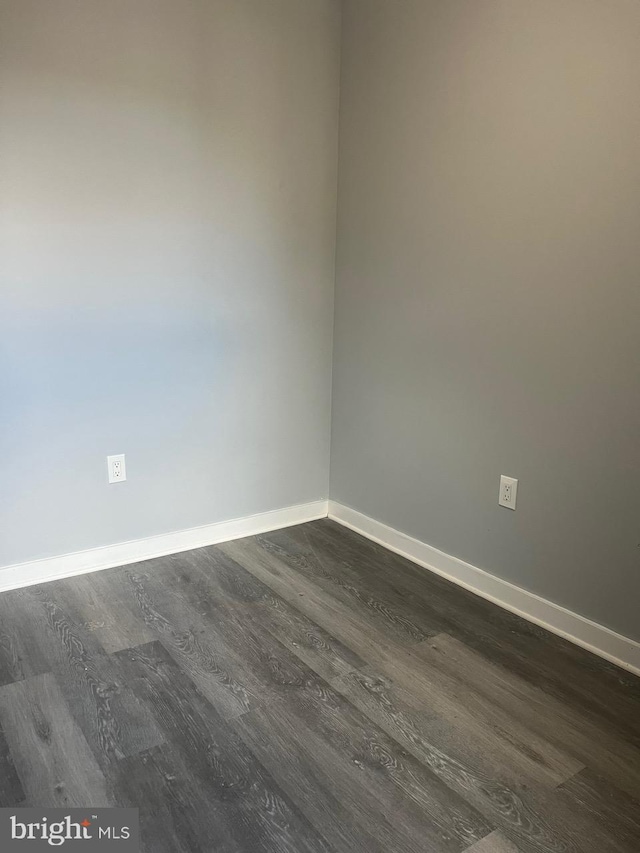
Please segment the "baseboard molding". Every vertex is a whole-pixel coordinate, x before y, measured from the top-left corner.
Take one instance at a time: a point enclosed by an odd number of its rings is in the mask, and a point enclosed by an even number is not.
[[[480,569],[339,503],[324,500],[151,537],[0,568],[0,592],[130,564],[320,519],[326,516],[421,566],[623,668],[640,676],[640,644],[582,616]]]
[[[474,566],[438,550],[427,544],[343,505],[329,500],[329,517],[339,523],[425,568],[518,615],[635,674],[640,676],[640,644],[584,617]]]
[[[266,532],[326,517],[328,510],[328,501],[324,500],[285,508],[259,514],[113,545],[0,568],[0,592],[138,562]]]

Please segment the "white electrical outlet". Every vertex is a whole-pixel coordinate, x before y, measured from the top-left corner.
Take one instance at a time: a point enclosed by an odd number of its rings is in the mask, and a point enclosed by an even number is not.
[[[125,456],[124,454],[107,456],[108,478],[108,483],[116,483],[126,481],[126,475]]]
[[[499,505],[512,510],[516,509],[517,492],[518,484],[518,480],[504,475],[502,475],[500,482]]]

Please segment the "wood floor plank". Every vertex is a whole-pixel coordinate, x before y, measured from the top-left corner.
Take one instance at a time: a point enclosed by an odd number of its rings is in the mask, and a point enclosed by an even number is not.
[[[508,790],[507,786],[490,780],[490,774],[495,773],[496,767],[495,762],[488,764],[487,775],[474,778],[472,773],[466,771],[463,765],[458,764],[453,760],[447,762],[447,756],[433,749],[429,749],[427,764],[436,773],[440,772],[447,784],[460,783],[457,790],[464,791],[469,784],[475,785],[478,795],[473,802],[477,806],[491,805],[493,809],[486,809],[484,814],[501,817],[519,831],[524,832],[529,839],[534,839],[538,849],[563,849],[559,840],[554,840],[552,831],[545,826],[544,820],[535,816],[527,805],[520,800],[516,793]],[[211,581],[206,587],[197,586],[191,590],[204,599],[215,584]],[[503,750],[499,753],[503,760],[503,767],[517,758],[510,744],[505,757]],[[495,750],[487,749],[488,745],[496,746],[491,741],[491,736],[487,739],[485,731],[484,746],[484,756],[495,754]],[[459,743],[459,735],[453,729],[449,733],[449,742]],[[563,765],[563,774],[581,765],[572,763],[568,766]],[[322,666],[318,667],[316,662],[309,660],[308,664],[322,675]],[[384,715],[373,718],[385,728]],[[393,736],[397,735],[397,729],[392,727],[384,729]],[[366,701],[358,706],[366,713],[368,709]],[[553,785],[557,784],[559,777],[554,775],[550,780]],[[354,673],[351,683],[358,682],[358,673]],[[423,751],[417,756],[422,760],[426,759]],[[374,692],[375,699],[380,700],[380,692]],[[225,593],[218,589],[214,592],[219,596]],[[401,742],[411,750],[411,743]],[[353,700],[354,696],[347,691],[346,695]],[[442,727],[437,734],[442,739]],[[252,595],[254,601],[258,595]],[[512,778],[517,778],[515,772]]]
[[[55,585],[28,587],[14,602],[15,610],[38,649],[39,654],[46,660],[50,671],[54,673],[63,696],[101,767],[109,763],[144,750],[161,743],[161,735],[126,683],[119,678],[108,656],[104,655],[95,637],[84,628]]]
[[[636,710],[640,704],[640,679],[558,637],[539,629],[544,635],[534,643],[516,635],[511,643],[510,637],[483,636],[470,627],[461,639],[481,654],[553,697],[570,711],[589,721],[592,726],[604,728],[640,750],[640,719]]]
[[[222,613],[212,615],[210,609],[199,611],[198,607],[191,606],[184,595],[172,588],[171,579],[173,571],[171,562],[163,560],[155,565],[153,571],[147,572],[144,564],[126,570],[125,577],[134,604],[139,610],[148,628],[167,648],[204,695],[225,718],[230,719],[248,711],[261,701],[264,684],[254,673],[251,668],[244,665],[243,648],[251,639],[250,635],[244,636],[237,625],[235,631],[222,628]],[[227,619],[225,625],[233,624]]]
[[[0,686],[22,680],[37,675],[43,674],[49,671],[49,664],[32,632],[26,629],[24,622],[20,617],[18,605],[22,597],[22,591],[11,591],[0,595]]]
[[[571,809],[572,804],[577,803],[591,814],[595,820],[619,842],[620,849],[633,853],[640,851],[640,800],[634,798],[610,784],[608,780],[599,776],[587,767],[559,787],[558,793],[567,810]]]
[[[323,545],[337,555],[353,570],[359,572],[361,581],[367,585],[369,575],[374,575],[382,582],[392,582],[395,590],[409,600],[415,599],[435,612],[434,624],[440,619],[444,633],[448,633],[581,713],[592,715],[595,721],[605,721],[613,731],[617,730],[637,745],[640,737],[640,720],[636,711],[640,700],[640,679],[614,665],[462,588],[328,519],[298,527]]]
[[[447,720],[462,736],[484,746],[503,767],[512,766],[526,777],[553,788],[583,768],[585,764],[553,744],[545,735],[539,735],[523,725],[519,719],[510,717],[494,702],[439,665],[439,660],[431,655],[431,648],[426,645],[418,645],[409,650],[395,650],[391,654],[380,648],[372,647],[368,655],[373,664],[363,671],[373,677],[382,676],[404,691],[405,699],[440,720]]]
[[[530,671],[523,677],[510,669],[513,679],[530,688],[533,694],[547,696],[550,706],[563,707],[565,715],[572,715],[575,730],[588,730],[590,736],[599,729],[607,732],[607,748],[610,752],[616,731],[623,734],[618,740],[626,751],[629,743],[636,743],[640,757],[640,742],[635,736],[640,730],[639,714],[627,714],[628,707],[636,710],[640,697],[639,680],[618,670],[613,685],[610,677],[612,666],[535,626],[431,574],[376,544],[361,537],[327,519],[267,535],[277,539],[294,539],[306,559],[298,558],[307,569],[335,582],[372,589],[380,599],[394,603],[397,612],[402,612],[418,626],[427,625],[432,629],[439,624],[447,624],[454,637],[463,636],[476,649],[481,637],[502,637],[501,645],[509,650],[523,646],[528,650],[551,649],[563,661],[580,659],[582,674],[588,677],[595,673],[613,691],[612,703],[616,708],[616,724],[623,718],[623,726],[611,726],[610,715],[603,719],[592,699],[594,691],[599,697],[602,692],[594,687],[588,707],[580,702],[559,702],[557,689],[545,690],[532,684]],[[491,659],[504,669],[504,655]],[[585,669],[584,660],[596,663]],[[569,678],[571,684],[585,680]],[[509,643],[503,642],[508,630]],[[544,680],[545,687],[549,686],[549,677]],[[626,712],[619,713],[623,702]],[[594,739],[587,735],[585,742]],[[488,648],[495,649],[493,642]]]
[[[196,686],[181,670],[159,641],[119,652],[114,656],[133,684],[138,696],[152,711],[168,742],[178,750],[188,764],[194,783],[200,786],[209,808],[209,822],[219,828],[233,844],[221,843],[220,850],[277,851],[281,853],[329,853],[330,848],[291,803],[235,732],[215,710]]]
[[[385,680],[362,673],[354,672],[333,682],[334,686],[406,749],[436,773],[446,784],[472,804],[524,851],[566,851],[602,853],[606,850],[617,851],[616,843],[610,839],[608,831],[602,832],[590,809],[577,802],[560,802],[557,791],[531,778],[517,760],[507,761],[493,745],[485,740],[477,740],[467,726],[462,732],[448,719],[436,718],[423,711],[415,696]]]
[[[216,708],[228,719],[245,713],[268,699],[288,694],[291,685],[302,682],[307,672],[303,662],[303,657],[312,658],[311,652],[286,656],[284,647],[271,635],[265,640],[264,620],[250,616],[245,609],[238,612],[230,599],[208,585],[206,573],[199,578],[195,570],[190,571],[190,581],[186,585],[171,560],[161,560],[156,565],[154,571],[144,572],[144,566],[127,569],[128,582],[145,621]],[[325,644],[316,649],[316,658],[338,661],[341,645],[331,640],[327,632],[318,631],[317,635]],[[345,652],[348,656],[341,667],[341,671],[348,670],[356,659],[351,652]],[[275,656],[268,652],[275,645],[280,653]]]
[[[242,847],[235,842],[209,800],[205,788],[187,765],[180,751],[167,743],[121,761],[110,773],[111,785],[117,793],[117,805],[139,809],[141,853],[208,853],[213,850],[228,853],[240,853]]]
[[[291,733],[283,724],[270,728],[270,713],[257,709],[233,720],[232,725],[290,798],[324,836],[337,853],[387,853],[398,845],[398,835],[380,810],[376,809],[373,815],[358,779],[348,777],[347,786],[343,784],[345,773],[337,775],[313,758],[315,741],[299,740],[291,737]]]
[[[409,643],[422,641],[440,630],[438,625],[433,629],[424,618],[415,618],[402,606],[398,606],[391,596],[378,593],[373,582],[365,586],[358,584],[350,574],[348,566],[336,567],[326,554],[320,557],[310,544],[307,527],[281,530],[255,537],[253,541],[256,547],[273,556],[281,563],[293,568],[299,575],[308,578],[319,587],[354,611],[363,613],[375,624],[379,624]]]
[[[389,655],[415,644],[415,640],[408,640],[406,636],[399,635],[397,631],[389,630],[385,621],[372,619],[371,614],[347,605],[280,560],[273,553],[258,546],[251,538],[222,544],[218,548],[270,588],[283,599],[363,659],[368,660],[367,653],[373,648],[385,650]]]
[[[461,799],[456,797],[434,776],[408,755],[401,756],[394,741],[357,712],[299,659],[266,632],[255,634],[256,624],[239,625],[235,622],[222,622],[220,611],[205,626],[209,633],[222,641],[224,637],[233,636],[235,649],[241,652],[240,658],[227,655],[233,678],[242,684],[250,680],[259,685],[259,701],[254,708],[268,702],[281,716],[292,711],[292,721],[301,717],[323,731],[325,738],[333,738],[333,748],[339,750],[346,745],[361,765],[359,776],[366,772],[371,784],[380,785],[381,774],[387,776],[382,787],[394,803],[395,811],[399,808],[399,790],[406,798],[405,811],[409,814],[412,809],[411,800],[431,809],[438,818],[442,833],[447,822],[445,813],[461,835],[465,832],[482,836],[487,828],[485,821]],[[147,598],[151,601],[160,583],[166,589],[172,590],[174,581],[164,572],[145,580]],[[188,604],[188,598],[181,594],[181,605]],[[349,771],[354,769],[349,761]]]
[[[317,827],[322,829],[330,842],[338,851],[392,850],[396,853],[439,853],[464,850],[473,840],[488,834],[490,827],[478,818],[457,810],[458,800],[453,794],[445,797],[430,784],[425,784],[423,770],[413,771],[417,766],[394,745],[373,729],[363,738],[343,727],[330,734],[312,718],[307,720],[283,707],[268,706],[257,709],[235,720],[233,724],[263,763],[291,796]],[[331,807],[336,798],[340,805],[338,824],[331,816]],[[332,792],[329,800],[323,799],[326,791]],[[357,843],[349,835],[354,832]]]
[[[71,712],[53,674],[45,674],[0,687],[0,720],[25,796],[24,805],[35,805],[45,807],[102,807],[111,805],[104,776]]]
[[[344,541],[343,528],[338,527],[337,533],[328,525],[334,524],[327,519],[320,522],[302,525],[268,534],[261,538],[281,543],[283,548],[298,554],[297,563],[303,566],[308,577],[324,581],[329,588],[336,586],[343,588],[358,598],[374,596],[375,601],[383,602],[385,608],[392,608],[396,614],[414,628],[416,639],[423,639],[444,632],[450,624],[449,612],[436,598],[435,603],[431,595],[416,595],[407,590],[398,581],[397,573],[390,569],[388,557],[392,553],[379,546],[373,549],[366,546],[375,544],[359,537]]]
[[[401,745],[439,776],[443,782],[472,804],[497,826],[510,830],[517,836],[526,840],[528,848],[543,851],[564,851],[566,847],[561,834],[548,825],[543,809],[533,809],[525,795],[531,787],[531,780],[519,770],[517,763],[512,767],[487,741],[476,741],[472,736],[462,741],[455,726],[448,726],[446,721],[423,713],[402,691],[383,679],[360,672],[353,672],[349,676],[336,679],[332,684]]]
[[[385,808],[388,820],[398,820],[406,827],[417,821],[416,833],[427,832],[414,808],[416,804],[428,821],[429,829],[437,826],[443,839],[448,833],[456,837],[456,843],[471,834],[480,835],[487,825],[476,810],[472,809],[432,772],[416,761],[390,737],[329,686],[321,677],[309,669],[263,633],[259,638],[261,647],[272,662],[273,671],[287,690],[269,692],[268,699],[260,708],[264,718],[287,720],[286,727],[291,732],[297,729],[304,732],[300,739],[308,742],[314,737],[317,744],[315,754],[334,755],[334,762],[328,769],[335,780],[340,766],[350,780],[353,774],[369,792],[376,792],[380,808]],[[244,715],[237,723],[243,726]]]
[[[221,619],[220,612],[224,608],[224,618],[235,618],[241,625],[251,622],[266,630],[322,677],[328,680],[367,665],[362,658],[291,605],[216,547],[210,547],[191,552],[188,556],[190,570],[187,574],[176,570],[164,576],[162,580],[208,619]],[[183,562],[173,558],[174,565]]]
[[[466,853],[519,853],[518,849],[509,839],[504,837],[498,830],[470,847]]]
[[[295,536],[305,536],[323,560],[331,560],[349,570],[365,588],[373,582],[380,588],[382,595],[393,594],[406,607],[416,607],[432,625],[431,635],[452,631],[456,626],[464,626],[465,620],[479,618],[484,630],[490,630],[494,624],[499,632],[521,630],[530,638],[538,628],[486,600],[362,536],[330,519],[325,519],[294,528]]]
[[[498,737],[492,724],[482,727],[477,719],[458,704],[449,702],[431,727],[439,739],[443,737],[444,720],[462,716],[461,724],[447,725],[447,744],[459,743],[465,731],[472,741],[482,746],[483,755],[494,755],[494,761],[489,765],[488,772],[494,772],[496,765],[507,768],[512,764],[522,772],[522,778],[530,778],[524,770],[530,770],[529,765],[533,764],[547,784],[554,787],[560,781],[580,768],[582,764],[571,761],[562,761],[559,767],[542,762],[531,754],[530,745],[527,741],[519,752],[512,738]],[[325,672],[323,664],[303,654],[303,659],[317,672],[324,676]],[[397,651],[387,656],[383,656],[391,671],[395,671],[399,659]],[[210,587],[196,588],[191,591],[206,598]],[[301,649],[292,644],[287,646],[299,654]],[[411,660],[409,679],[411,679],[415,661]],[[375,655],[380,655],[379,648]],[[362,708],[366,711],[366,703]],[[282,636],[276,631],[276,636]],[[302,617],[307,622],[311,621]],[[268,628],[273,630],[273,625]],[[533,778],[538,778],[534,773]]]
[[[117,582],[118,572],[114,571],[109,573],[97,572],[60,582],[59,587],[63,600],[72,607],[82,621],[82,626],[92,632],[105,652],[110,653],[126,648],[146,643],[154,639],[152,634],[138,614],[126,606],[122,584]]]
[[[388,619],[382,609],[364,604],[327,586],[322,587],[317,581],[300,572],[295,565],[295,559],[283,559],[283,550],[265,545],[265,541],[252,538],[222,544],[217,547],[291,603],[331,633],[339,636],[332,628],[339,625],[343,633],[347,632],[352,642],[344,640],[345,644],[357,651],[357,644],[374,641],[383,642],[392,648],[413,645],[426,635],[422,632],[416,632],[394,619]],[[324,621],[316,620],[313,615],[325,614]]]
[[[579,771],[584,765],[553,745],[545,737],[533,733],[474,691],[466,691],[458,681],[414,655],[417,648],[422,656],[426,643],[401,644],[390,642],[387,635],[373,635],[350,620],[351,612],[320,589],[310,579],[299,575],[288,564],[277,560],[270,553],[255,547],[252,539],[220,545],[222,551],[235,559],[279,594],[358,653],[379,671],[397,680],[401,675],[405,683],[419,690],[424,702],[440,715],[462,718],[470,731],[491,741],[502,739],[504,749],[519,753],[519,760],[529,765],[529,772],[553,787]]]
[[[587,765],[607,776],[612,783],[640,800],[640,750],[604,725],[595,725],[592,720],[538,688],[487,659],[456,639],[442,634],[425,645],[424,658],[432,666],[454,678],[467,689],[483,696],[510,719],[519,721],[539,737],[543,737],[575,758],[577,762]]]
[[[1,726],[0,727],[0,808],[6,808],[19,806],[24,804],[26,796],[19,777],[17,773],[7,740]]]

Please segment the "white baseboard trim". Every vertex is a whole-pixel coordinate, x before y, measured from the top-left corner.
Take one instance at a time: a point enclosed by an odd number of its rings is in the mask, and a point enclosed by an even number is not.
[[[147,560],[283,528],[326,517],[328,510],[328,501],[322,500],[245,517],[146,538],[0,568],[0,592]]]
[[[329,501],[329,518],[425,568],[518,615],[635,674],[640,676],[640,644],[582,616],[463,561],[339,503]]]

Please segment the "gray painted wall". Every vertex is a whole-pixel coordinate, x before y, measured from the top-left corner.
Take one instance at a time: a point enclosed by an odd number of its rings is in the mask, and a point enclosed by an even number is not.
[[[333,0],[0,0],[0,447],[2,455],[0,498],[0,565],[133,539],[327,497],[336,196],[340,5]],[[123,452],[127,454],[128,483],[108,487],[105,456]]]
[[[346,0],[343,33],[339,227],[336,307],[331,494],[334,499],[636,639],[640,639],[640,155],[640,4],[625,0]],[[516,513],[496,506],[500,473],[521,478]]]

